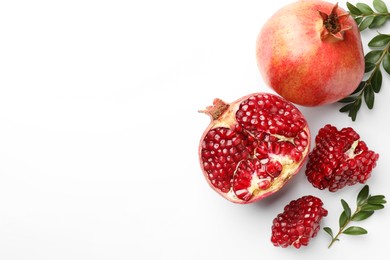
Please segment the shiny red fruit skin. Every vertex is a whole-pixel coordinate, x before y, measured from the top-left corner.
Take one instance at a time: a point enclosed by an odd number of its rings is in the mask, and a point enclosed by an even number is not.
[[[276,12],[264,25],[258,36],[256,46],[256,55],[258,67],[265,82],[284,98],[296,104],[306,106],[318,106],[333,103],[351,94],[362,80],[364,72],[364,55],[359,30],[353,18],[349,16],[343,19],[342,27],[348,29],[343,32],[344,39],[336,39],[332,36],[321,40],[321,33],[324,28],[324,21],[318,11],[330,14],[335,4],[323,1],[314,0],[312,1],[299,1],[288,5]],[[337,8],[337,15],[347,14],[345,10]]]

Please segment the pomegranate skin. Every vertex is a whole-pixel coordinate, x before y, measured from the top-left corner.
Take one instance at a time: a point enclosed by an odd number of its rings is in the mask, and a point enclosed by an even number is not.
[[[296,104],[306,106],[318,106],[333,103],[351,94],[357,87],[363,78],[364,72],[364,55],[359,30],[353,18],[348,15],[346,11],[336,6],[335,12],[340,19],[340,25],[342,29],[340,35],[326,37],[322,37],[322,33],[325,29],[324,20],[320,12],[330,15],[335,4],[323,1],[314,0],[312,1],[300,1],[287,5],[275,13],[264,25],[258,36],[256,44],[256,55],[258,67],[265,82],[284,98]],[[336,37],[341,35],[341,38]]]

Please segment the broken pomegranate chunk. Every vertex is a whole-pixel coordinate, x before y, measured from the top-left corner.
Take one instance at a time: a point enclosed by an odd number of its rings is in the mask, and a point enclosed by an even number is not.
[[[302,246],[307,246],[311,238],[316,236],[320,228],[320,223],[323,217],[327,216],[328,212],[323,207],[323,202],[317,197],[309,195],[310,196],[304,196],[296,200],[294,200],[284,207],[284,212],[277,215],[277,217],[273,220],[271,242],[276,246],[284,247],[293,246],[296,248],[300,248]]]
[[[315,146],[313,150],[310,154],[305,173],[310,183],[315,187],[321,189],[328,189],[333,192],[348,186],[358,183],[365,183],[370,176],[373,169],[376,165],[379,155],[373,151],[369,150],[365,142],[361,140],[359,135],[350,127],[344,128],[339,131],[336,127],[329,124],[319,130],[319,132],[315,139]]]

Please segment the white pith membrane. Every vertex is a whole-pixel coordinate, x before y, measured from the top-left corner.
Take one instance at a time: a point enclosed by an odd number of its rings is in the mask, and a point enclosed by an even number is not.
[[[300,158],[298,161],[293,159],[289,154],[273,153],[268,151],[267,158],[257,158],[256,147],[250,153],[237,163],[232,177],[229,192],[223,191],[218,188],[217,181],[211,172],[207,172],[206,165],[210,162],[202,161],[202,166],[205,173],[208,174],[207,178],[211,185],[220,193],[231,201],[239,203],[245,203],[266,197],[274,193],[284,186],[289,179],[296,174],[302,163],[308,153],[310,140],[310,136],[306,120],[304,127],[298,131],[295,136],[287,137],[277,133],[272,134],[268,131],[258,130],[254,130],[265,133],[273,141],[260,140],[259,143],[263,142],[268,143],[289,143],[293,145],[294,153],[300,154]],[[282,165],[281,171],[275,176],[269,176],[259,177],[260,174],[257,168],[251,172],[250,185],[243,188],[235,189],[234,182],[236,178],[240,178],[238,170],[241,165],[245,165],[253,161],[259,168],[264,169],[269,163],[277,162]],[[216,119],[214,119],[211,126],[209,126],[209,132],[215,129],[231,129],[237,122],[236,114],[239,109],[241,104],[251,97],[240,102],[232,103],[227,110]],[[300,115],[298,117],[304,119],[303,115],[293,106],[289,105],[291,109],[297,110],[293,112]],[[246,130],[243,125],[244,132],[249,136],[252,136],[250,130]],[[304,141],[305,143],[304,147],[298,144]],[[290,146],[284,145],[285,149],[290,149]],[[205,148],[207,144],[203,143],[202,147]],[[273,97],[273,95],[264,95]],[[277,110],[271,113],[277,113]],[[249,177],[247,175],[243,177]]]
[[[252,177],[251,182],[251,186],[245,189],[238,190],[234,191],[233,184],[228,194],[228,196],[237,200],[241,200],[238,196],[242,194],[247,193],[249,197],[248,200],[250,200],[252,196],[260,196],[266,193],[276,191],[280,189],[282,184],[292,177],[290,173],[295,171],[299,163],[295,162],[288,156],[281,156],[277,154],[269,154],[270,159],[259,160],[261,164],[265,167],[266,163],[274,161],[279,162],[283,167],[281,173],[276,177],[273,180],[271,176],[263,178],[258,178],[258,171],[253,171],[251,175]],[[266,181],[270,182],[270,186],[266,188],[261,188],[261,185]],[[238,163],[237,167],[244,161],[248,160],[246,158]],[[268,162],[263,163],[261,162],[265,160]],[[234,174],[236,176],[237,169]]]
[[[359,153],[355,153],[356,148],[358,145],[360,141],[361,140],[357,140],[353,142],[349,150],[348,150],[344,153],[351,159],[352,159],[357,156],[361,154],[363,151],[362,149]]]

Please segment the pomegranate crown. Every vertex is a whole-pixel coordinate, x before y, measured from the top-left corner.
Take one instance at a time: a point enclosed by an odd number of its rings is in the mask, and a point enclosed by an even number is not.
[[[344,32],[351,29],[353,27],[351,26],[345,26],[344,23],[347,18],[348,18],[349,14],[350,13],[346,13],[339,15],[337,13],[338,3],[336,3],[332,10],[330,14],[327,14],[319,10],[318,11],[323,20],[323,27],[321,33],[321,39],[324,40],[328,38],[329,37],[334,40],[343,40],[344,38]]]
[[[199,110],[198,112],[207,114],[211,117],[213,121],[216,120],[221,117],[221,115],[225,113],[229,108],[229,104],[225,103],[223,100],[216,98],[215,100],[214,98],[213,105],[211,106],[207,106],[206,110]]]

